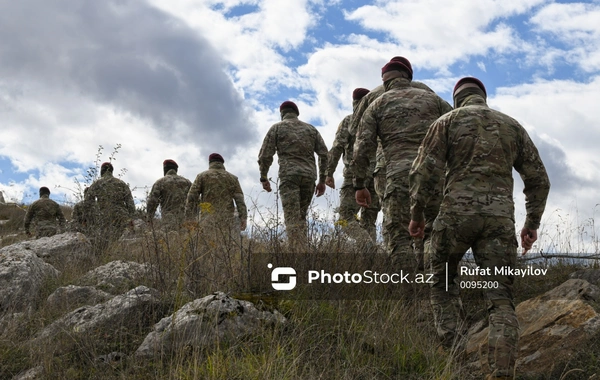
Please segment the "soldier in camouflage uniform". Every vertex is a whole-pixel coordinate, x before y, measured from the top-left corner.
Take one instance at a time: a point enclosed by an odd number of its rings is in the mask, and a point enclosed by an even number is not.
[[[209,169],[198,174],[189,190],[185,204],[185,216],[187,220],[196,220],[200,213],[200,224],[206,230],[211,230],[222,236],[224,230],[227,236],[231,237],[235,235],[235,210],[237,210],[241,230],[245,230],[247,221],[247,209],[244,199],[244,195],[237,177],[225,170],[224,159],[220,154],[214,153],[209,156]],[[239,229],[236,234],[239,236]]]
[[[80,232],[86,234],[87,232],[87,222],[85,210],[84,202],[85,201],[81,200],[74,205],[72,213],[72,216],[70,224],[70,230],[73,231]],[[84,190],[84,199],[86,194],[89,188],[86,187]]]
[[[370,160],[375,157],[378,138],[380,139],[386,162],[386,187],[384,199],[385,228],[388,235],[387,251],[394,265],[406,264],[415,266],[413,240],[408,232],[407,227],[410,220],[408,185],[408,173],[421,143],[431,123],[453,108],[433,92],[411,86],[412,76],[412,69],[407,59],[400,57],[396,57],[382,68],[382,78],[386,92],[373,101],[365,111],[359,124],[354,152],[353,168],[355,177],[356,201],[363,206],[371,203],[371,195],[365,186]]]
[[[177,174],[178,168],[178,164],[173,160],[168,159],[163,162],[163,168],[164,176],[156,181],[153,185],[147,200],[147,217],[149,222],[152,223],[156,211],[159,205],[161,209],[161,222],[168,228],[178,228],[182,223],[184,219],[184,215],[186,199],[191,185],[191,181],[184,177]]]
[[[135,205],[131,191],[125,182],[113,176],[114,167],[110,162],[106,162],[101,165],[100,175],[102,176],[89,187],[84,199],[84,211],[88,222],[93,227],[93,240],[97,243],[99,248],[103,248],[113,241],[118,240],[132,221],[135,211]]]
[[[325,190],[326,171],[328,150],[321,135],[315,127],[298,119],[299,111],[295,103],[286,100],[280,107],[280,113],[282,121],[274,124],[269,130],[264,139],[258,158],[260,174],[260,180],[264,190],[271,192],[271,187],[268,178],[268,171],[273,161],[273,155],[277,152],[279,167],[279,189],[288,237],[293,244],[307,244],[307,228],[306,217],[313,195],[322,196]],[[315,152],[319,158],[319,180],[316,186],[317,173],[314,156]]]
[[[516,359],[519,325],[514,308],[512,288],[514,276],[494,275],[495,269],[506,266],[515,267],[517,255],[517,244],[514,225],[513,168],[521,175],[525,188],[527,217],[521,233],[521,244],[526,253],[537,238],[537,232],[550,188],[549,180],[538,151],[525,130],[516,120],[487,106],[485,87],[477,78],[467,77],[458,81],[453,93],[456,110],[438,119],[429,130],[410,173],[411,209],[410,233],[414,236],[422,235],[424,206],[438,181],[435,169],[446,168],[447,172],[443,199],[439,214],[434,223],[431,245],[432,265],[435,281],[431,289],[431,298],[437,331],[445,346],[450,346],[459,333],[457,267],[464,253],[471,247],[477,265],[481,268],[489,268],[493,275],[485,280],[498,282],[499,288],[487,290],[490,329],[487,348],[487,364],[491,373],[488,378],[513,379]],[[447,277],[449,291],[445,290]]]
[[[333,176],[338,164],[339,159],[343,155],[344,168],[343,173],[344,181],[340,190],[340,198],[339,213],[340,217],[338,224],[350,234],[361,241],[376,241],[376,231],[375,224],[380,207],[378,198],[373,199],[371,206],[367,208],[358,206],[355,200],[353,182],[353,175],[350,169],[350,163],[352,159],[355,139],[355,134],[350,133],[349,128],[352,121],[353,115],[351,114],[345,117],[339,125],[335,137],[334,142],[328,156],[327,175],[325,183],[335,190],[335,182]],[[353,91],[353,109],[356,109],[363,97],[369,93],[369,90],[362,88],[358,88]],[[374,194],[374,183],[372,178],[368,178],[366,184],[367,188]],[[360,209],[360,227],[356,229],[357,219],[357,215]]]
[[[49,198],[50,190],[46,187],[41,187],[39,190],[39,194],[40,198],[31,204],[27,210],[24,221],[24,227],[27,235],[31,235],[30,228],[31,224],[34,224],[37,238],[44,237],[49,237],[54,235],[64,228],[65,222],[65,217],[60,207],[56,202]]]
[[[390,211],[390,207],[385,204],[386,199],[385,194],[387,182],[387,175],[384,155],[380,139],[378,137],[378,144],[375,158],[376,162],[374,172],[374,188],[380,203],[380,207],[383,211],[382,230],[383,243],[386,248],[389,244],[388,219],[386,218],[385,211]],[[425,245],[428,245],[432,225],[438,211],[441,200],[441,189],[443,184],[440,184],[439,191],[436,196],[431,198],[426,211],[426,222],[425,239],[414,239],[414,248],[419,268],[423,267]],[[358,128],[362,116],[370,104],[385,92],[384,84],[375,88],[362,98],[360,103],[355,110],[353,119],[349,128],[355,134]],[[428,86],[421,82],[411,80],[410,85],[412,87],[419,88],[433,93],[434,91]],[[396,56],[389,61],[397,61],[403,63],[412,70],[412,67],[409,61],[403,57]]]

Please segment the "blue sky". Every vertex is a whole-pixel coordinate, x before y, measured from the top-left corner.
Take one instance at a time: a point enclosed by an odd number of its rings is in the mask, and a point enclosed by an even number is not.
[[[99,145],[104,147],[99,161],[107,160],[116,144],[121,144],[115,163],[116,171],[127,168],[122,178],[135,188],[136,200],[143,201],[147,189],[162,175],[161,161],[169,157],[180,163],[180,173],[191,179],[207,167],[207,155],[217,151],[225,156],[227,168],[239,177],[250,204],[268,208],[275,205],[274,195],[261,192],[256,161],[260,144],[268,128],[278,120],[278,105],[289,98],[298,104],[302,119],[316,126],[330,147],[339,121],[351,111],[351,91],[357,87],[372,88],[380,84],[380,69],[392,56],[403,55],[412,62],[415,80],[423,81],[451,103],[451,91],[457,79],[468,74],[480,78],[487,87],[489,105],[516,118],[524,125],[541,152],[553,185],[544,222],[553,226],[555,214],[578,223],[594,217],[600,182],[597,148],[600,138],[597,109],[600,98],[600,3],[535,0],[503,1],[390,0],[372,1],[191,0],[83,1],[74,6],[40,0],[5,2],[0,13],[0,120],[0,188],[8,200],[32,202],[40,186],[48,186],[58,201],[76,200],[72,184],[84,181],[85,170],[94,164]],[[328,189],[326,197],[315,202],[325,215],[337,201],[337,192]],[[517,224],[523,217],[522,183],[516,179]],[[337,170],[336,182],[341,184],[341,170]],[[269,173],[276,178],[276,164]]]

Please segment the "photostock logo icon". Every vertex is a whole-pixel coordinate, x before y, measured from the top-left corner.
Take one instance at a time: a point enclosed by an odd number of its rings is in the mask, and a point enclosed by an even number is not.
[[[291,290],[295,288],[296,284],[296,272],[294,268],[288,267],[278,267],[273,269],[271,273],[271,281],[273,289],[278,290]],[[279,282],[280,276],[288,276],[288,282]],[[269,263],[267,266],[269,269],[273,268],[273,265]]]

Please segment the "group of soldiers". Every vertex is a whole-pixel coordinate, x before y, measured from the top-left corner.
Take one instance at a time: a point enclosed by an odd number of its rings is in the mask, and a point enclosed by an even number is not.
[[[475,77],[460,78],[453,90],[454,108],[422,83],[414,81],[411,63],[405,57],[394,57],[382,67],[381,75],[383,84],[372,90],[358,88],[353,91],[353,113],[345,117],[339,125],[332,149],[328,152],[321,136],[313,126],[298,119],[299,109],[293,102],[287,101],[280,105],[281,120],[268,130],[259,154],[260,180],[265,191],[271,191],[268,170],[276,152],[279,159],[279,188],[288,236],[293,239],[303,239],[306,232],[306,213],[313,194],[322,195],[326,185],[335,188],[333,175],[340,157],[344,157],[344,180],[340,192],[339,224],[350,230],[350,235],[358,239],[373,239],[377,211],[383,210],[383,239],[393,269],[400,269],[403,265],[422,264],[424,250],[427,254],[427,263],[434,276],[430,294],[435,326],[444,348],[460,345],[463,326],[458,283],[458,264],[470,248],[479,268],[515,267],[518,245],[515,231],[512,169],[516,170],[523,179],[527,216],[519,237],[525,254],[537,239],[537,233],[550,188],[549,179],[537,149],[524,128],[514,119],[487,106],[487,93],[484,84]],[[483,360],[487,365],[487,379],[513,379],[519,335],[519,326],[515,311],[513,292],[514,277],[510,275],[495,275],[486,280],[497,281],[499,288],[487,290],[490,330]],[[315,161],[315,152],[319,160],[318,183]]]
[[[457,82],[453,91],[454,108],[424,84],[413,80],[413,68],[405,57],[393,57],[381,70],[382,85],[370,90],[359,87],[352,92],[353,113],[345,117],[339,125],[332,148],[328,149],[316,127],[299,119],[300,111],[295,103],[287,100],[280,105],[281,121],[274,124],[266,134],[258,158],[261,185],[266,192],[272,191],[268,172],[276,153],[279,161],[279,190],[289,244],[305,244],[307,240],[307,213],[314,194],[322,196],[327,186],[335,188],[333,176],[339,160],[343,155],[344,167],[337,224],[358,241],[375,243],[375,222],[379,211],[383,210],[382,236],[391,265],[398,270],[406,265],[423,266],[423,252],[427,253],[426,267],[435,275],[430,294],[436,328],[443,347],[451,347],[460,341],[462,329],[458,281],[458,263],[470,248],[479,268],[515,267],[518,245],[514,227],[513,168],[520,174],[525,186],[527,218],[520,234],[521,245],[526,253],[537,239],[537,232],[550,188],[549,180],[538,151],[525,130],[516,120],[487,106],[487,94],[484,84],[475,77],[464,77]],[[209,169],[199,174],[193,183],[177,174],[178,164],[172,160],[163,161],[164,177],[154,183],[147,200],[147,218],[151,223],[160,205],[162,223],[176,227],[199,216],[210,225],[224,226],[233,233],[246,228],[247,209],[238,179],[225,170],[223,157],[215,153],[209,156]],[[490,329],[486,357],[490,379],[514,379],[519,327],[513,301],[513,276],[497,275],[489,279],[498,283],[498,288],[487,290]],[[83,226],[95,224],[103,236],[120,236],[136,210],[127,184],[112,176],[113,166],[106,162],[101,168],[101,177],[87,189],[84,201],[74,211],[76,222]],[[27,233],[32,219],[45,215],[63,224],[64,218],[50,202],[46,187],[38,200],[29,208],[25,226]],[[237,208],[239,224],[236,228],[234,215]]]

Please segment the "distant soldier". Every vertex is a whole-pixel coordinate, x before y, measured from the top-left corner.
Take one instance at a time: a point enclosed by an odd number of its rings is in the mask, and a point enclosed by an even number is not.
[[[326,181],[326,185],[335,189],[335,184],[333,176],[338,164],[340,157],[343,156],[344,167],[343,174],[344,181],[340,190],[339,221],[343,228],[360,240],[369,240],[376,241],[376,229],[375,225],[379,208],[379,200],[376,196],[372,177],[367,179],[366,185],[374,195],[373,201],[370,207],[360,207],[355,200],[353,182],[353,176],[350,166],[351,161],[353,157],[353,151],[355,140],[355,133],[350,133],[349,128],[353,118],[353,114],[345,116],[338,127],[332,147],[329,152]],[[362,88],[358,88],[353,91],[353,109],[357,108],[362,98],[369,93],[369,90]],[[357,224],[357,215],[360,210],[360,228],[352,228],[354,224]],[[366,232],[369,236],[361,236]]]
[[[383,212],[382,231],[383,243],[386,248],[389,244],[389,238],[388,225],[392,220],[386,217],[386,212],[392,211],[389,206],[386,206],[386,197],[387,175],[385,159],[380,139],[378,137],[378,145],[376,150],[374,176],[374,188],[380,203],[380,208]],[[352,121],[349,130],[355,135],[361,119],[368,106],[385,92],[385,88],[383,84],[376,87],[363,97],[360,103],[356,108],[354,112]],[[430,234],[431,226],[436,215],[441,201],[441,194],[436,198],[432,197],[426,213],[427,224],[425,237],[427,241]],[[415,253],[418,255],[417,260],[421,265],[423,252],[422,239],[414,239],[418,246],[415,246]],[[419,88],[433,93],[434,91],[424,83],[412,80],[409,83],[411,87]],[[412,67],[409,61],[405,57],[396,56],[389,61],[397,61],[407,66],[412,72]]]
[[[0,191],[0,204],[5,204],[5,201],[2,191]]]
[[[277,152],[279,167],[279,189],[288,237],[293,244],[307,244],[307,224],[306,217],[313,195],[321,196],[325,191],[326,168],[328,151],[321,135],[315,127],[298,119],[299,113],[297,105],[290,101],[285,101],[280,106],[281,121],[272,125],[264,139],[258,158],[261,185],[266,192],[272,191],[268,176],[268,171],[273,161],[273,156]],[[315,152],[319,158],[319,180],[316,186],[317,172],[315,162]]]
[[[384,211],[388,240],[387,250],[394,264],[416,264],[414,256],[413,240],[408,231],[408,224],[410,220],[410,202],[408,190],[408,174],[419,147],[432,122],[453,108],[433,92],[411,86],[412,76],[412,67],[406,58],[396,57],[382,68],[382,78],[386,92],[371,103],[364,113],[359,124],[354,152],[353,168],[355,177],[356,201],[363,206],[371,204],[371,194],[365,187],[365,179],[370,176],[370,162],[376,153],[378,137],[381,143],[386,163],[386,174],[387,180],[385,194]]]
[[[37,238],[44,237],[49,237],[54,235],[64,228],[65,222],[65,217],[60,207],[56,202],[49,198],[50,194],[50,190],[46,187],[41,187],[39,190],[39,199],[32,203],[28,208],[25,216],[24,225],[25,231],[27,235],[31,235],[30,228],[32,223],[34,224]]]
[[[130,225],[135,212],[135,205],[131,191],[125,182],[113,176],[113,166],[110,162],[106,162],[101,165],[101,177],[94,182],[89,188],[84,201],[85,212],[93,215],[87,218],[96,228],[95,232],[98,236],[101,242],[109,243],[121,237],[126,228]]]
[[[163,168],[164,176],[156,181],[151,190],[147,200],[147,213],[148,221],[152,222],[156,211],[159,205],[161,209],[161,219],[164,225],[175,228],[181,225],[184,219],[185,204],[189,190],[191,186],[191,182],[186,178],[177,174],[178,168],[178,164],[173,160],[168,159],[163,162]]]
[[[247,208],[244,199],[244,195],[237,177],[225,170],[224,159],[219,153],[214,153],[209,156],[209,169],[198,174],[189,190],[185,204],[185,217],[189,220],[196,220],[200,213],[200,224],[205,228],[209,227],[221,231],[227,231],[232,237],[236,225],[235,212],[237,210],[241,230],[245,230],[247,222]]]
[[[439,214],[433,225],[431,266],[435,276],[430,295],[438,334],[445,346],[451,346],[459,333],[458,301],[459,297],[457,267],[465,252],[471,247],[478,268],[490,270],[492,275],[484,279],[498,283],[498,288],[487,289],[489,326],[487,362],[490,368],[489,379],[513,379],[518,343],[519,326],[514,307],[512,290],[514,275],[495,275],[495,268],[516,267],[517,245],[514,225],[513,168],[519,173],[524,183],[527,215],[521,234],[521,244],[526,253],[537,239],[537,233],[550,188],[549,179],[537,149],[524,128],[514,119],[487,106],[486,99],[487,95],[484,85],[477,78],[467,77],[457,81],[453,94],[456,109],[440,118],[431,126],[410,172],[411,214],[410,231],[412,236],[422,236],[424,226],[423,213],[428,198],[438,182],[436,170],[447,168],[444,195]]]

